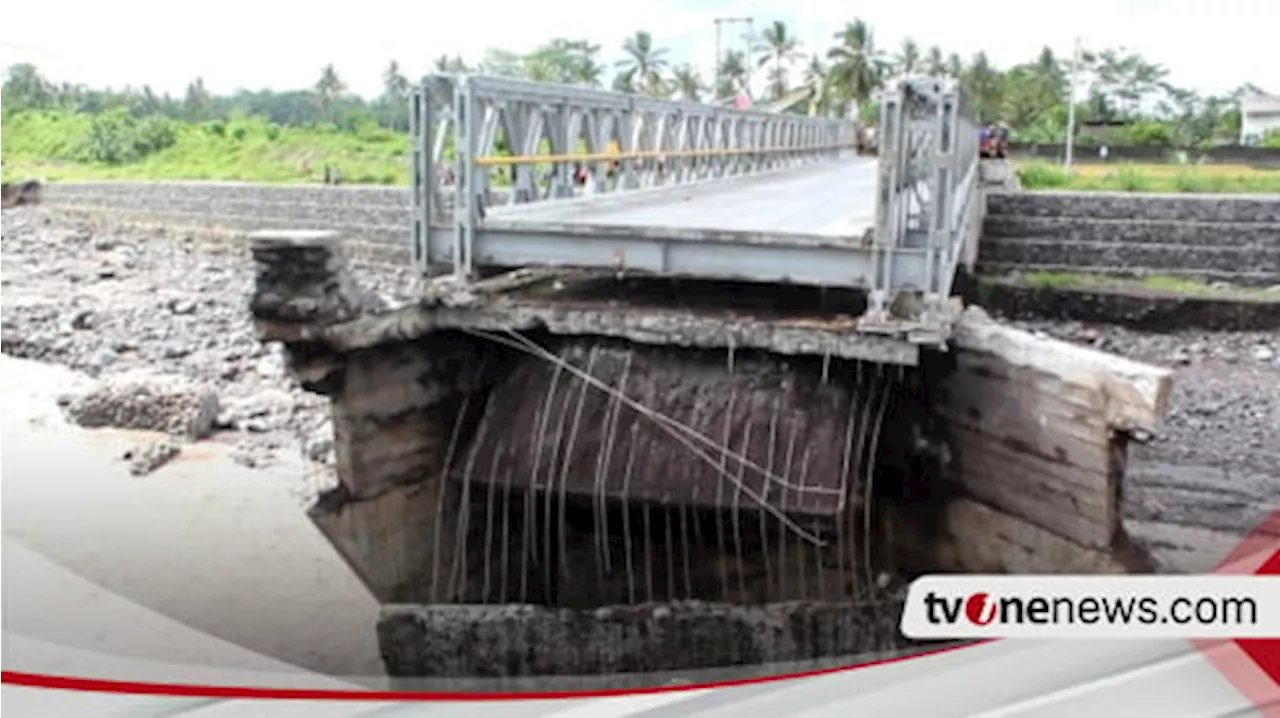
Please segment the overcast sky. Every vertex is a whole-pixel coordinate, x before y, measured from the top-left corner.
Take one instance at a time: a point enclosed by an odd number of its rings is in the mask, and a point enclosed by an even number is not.
[[[924,48],[934,44],[967,57],[982,49],[1001,67],[1032,58],[1045,44],[1066,56],[1077,34],[1096,47],[1127,46],[1170,68],[1173,83],[1208,92],[1226,92],[1249,80],[1273,92],[1280,91],[1280,0],[1079,0],[1067,3],[991,0],[975,3],[952,0],[880,0],[872,4],[834,0],[635,0],[615,3],[598,0],[360,0],[353,2],[238,0],[198,3],[163,0],[65,0],[7,3],[0,33],[0,63],[33,62],[50,78],[99,86],[150,85],[159,92],[179,93],[197,75],[216,93],[245,88],[291,89],[312,86],[322,66],[331,61],[352,90],[370,97],[380,92],[380,74],[393,58],[413,77],[427,70],[436,56],[457,53],[474,62],[488,46],[524,52],[553,36],[584,37],[602,45],[607,59],[616,60],[622,40],[636,29],[648,29],[674,62],[690,62],[709,70],[715,54],[715,16],[754,16],[757,28],[774,19],[786,21],[810,52],[827,50],[834,31],[855,16],[871,23],[878,46],[894,50],[910,35]]]

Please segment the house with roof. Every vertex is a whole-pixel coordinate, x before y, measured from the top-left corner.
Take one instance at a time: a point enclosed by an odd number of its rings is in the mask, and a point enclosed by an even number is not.
[[[1241,131],[1240,144],[1247,146],[1257,146],[1268,131],[1280,131],[1280,96],[1270,95],[1256,95],[1241,100],[1240,104],[1241,116]]]

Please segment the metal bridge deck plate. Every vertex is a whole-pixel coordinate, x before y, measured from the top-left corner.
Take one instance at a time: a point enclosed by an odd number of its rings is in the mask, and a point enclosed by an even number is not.
[[[551,201],[499,209],[491,214],[493,220],[535,225],[540,223],[647,228],[658,227],[753,232],[781,235],[793,234],[848,238],[851,246],[875,225],[876,164],[873,159],[851,156],[840,160],[811,165],[794,170],[755,176],[739,181],[725,181],[667,188],[656,192],[639,192],[571,201]]]

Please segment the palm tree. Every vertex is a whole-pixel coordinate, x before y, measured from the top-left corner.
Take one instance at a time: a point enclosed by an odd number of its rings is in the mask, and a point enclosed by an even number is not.
[[[397,61],[392,60],[383,75],[384,97],[390,102],[401,102],[408,96],[409,82],[403,74]]]
[[[959,54],[955,53],[951,53],[947,58],[946,67],[946,74],[952,78],[959,80],[962,76],[964,72],[964,64]]]
[[[975,55],[962,79],[962,86],[973,107],[977,110],[981,120],[987,122],[995,120],[1002,100],[1001,75],[992,65],[984,52],[980,52]]]
[[[322,70],[321,76],[316,85],[315,90],[317,102],[323,114],[332,122],[331,111],[335,102],[346,90],[346,85],[339,77],[333,64],[326,65]]]
[[[729,51],[725,56],[719,68],[719,85],[715,90],[717,99],[723,101],[730,100],[746,91],[748,73],[745,53],[738,51]]]
[[[823,64],[819,56],[813,55],[805,69],[803,78],[805,87],[809,89],[811,94],[810,105],[810,115],[826,114],[829,109],[830,97],[830,87],[827,74],[827,69]]]
[[[601,85],[605,71],[605,67],[596,61],[595,53],[599,50],[598,46],[593,46],[594,50],[580,58],[574,69],[573,75],[576,83],[597,87]]]
[[[835,34],[836,44],[828,53],[828,58],[832,63],[828,76],[829,83],[842,102],[854,102],[860,107],[868,102],[875,91],[882,85],[886,63],[874,46],[871,30],[864,21],[856,20],[846,24],[844,28]]]
[[[674,68],[672,74],[672,84],[681,99],[693,102],[701,102],[703,92],[707,89],[701,77],[695,68],[688,64],[683,64]]]
[[[641,30],[623,42],[623,50],[627,57],[617,63],[620,74],[621,85],[628,91],[641,90],[650,94],[663,93],[663,71],[668,67],[667,49],[655,47],[651,33]]]
[[[897,72],[901,75],[908,75],[912,74],[919,68],[920,62],[920,55],[919,48],[915,41],[910,38],[906,38],[903,42],[896,60],[896,66]]]
[[[761,47],[762,53],[758,59],[758,66],[762,67],[771,63],[769,85],[772,99],[777,100],[787,93],[787,80],[785,64],[795,59],[799,54],[800,43],[782,21],[774,21],[761,34]]]
[[[946,64],[942,50],[939,46],[935,45],[930,47],[926,56],[925,65],[927,74],[934,77],[940,77],[946,75]]]

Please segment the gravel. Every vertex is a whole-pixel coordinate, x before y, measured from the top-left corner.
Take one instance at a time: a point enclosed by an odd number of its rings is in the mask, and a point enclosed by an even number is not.
[[[7,355],[65,365],[101,380],[96,388],[85,394],[59,398],[70,418],[82,424],[163,431],[182,441],[211,434],[212,440],[231,445],[234,459],[249,467],[271,467],[285,452],[304,453],[313,468],[291,488],[301,503],[310,504],[318,493],[335,485],[332,432],[325,398],[305,392],[286,374],[281,348],[261,345],[254,335],[246,307],[254,271],[246,250],[236,243],[174,232],[129,230],[98,220],[79,219],[38,206],[3,211],[3,262],[0,273],[5,308],[0,323],[0,344]],[[373,288],[386,294],[406,285],[404,269],[365,265],[362,274]]]
[[[257,342],[246,312],[253,267],[242,244],[200,236],[188,230],[131,231],[103,219],[79,219],[41,207],[23,207],[3,212],[3,266],[0,273],[5,299],[1,341],[6,354],[59,363],[106,379],[142,369],[214,387],[219,407],[212,421],[215,440],[232,444],[237,459],[248,466],[269,466],[282,451],[301,452],[316,470],[299,480],[298,497],[308,504],[320,490],[333,485],[333,436],[324,399],[304,392],[286,375],[280,350]],[[1175,369],[1175,390],[1167,423],[1153,441],[1132,451],[1126,515],[1136,525],[1156,523],[1240,534],[1256,524],[1280,502],[1280,339],[1275,334],[1187,332],[1156,334],[1075,323],[1020,322],[1026,328]],[[405,266],[358,260],[354,263],[361,282],[384,295],[409,286]],[[387,211],[397,211],[403,190],[313,190],[308,202],[381,196]],[[1152,543],[1175,554],[1196,551],[1194,534],[1171,538],[1167,531]],[[248,187],[218,190],[274,202],[272,191]],[[194,183],[166,189],[180,202],[204,190]],[[300,202],[298,227],[309,227],[307,202]]]

